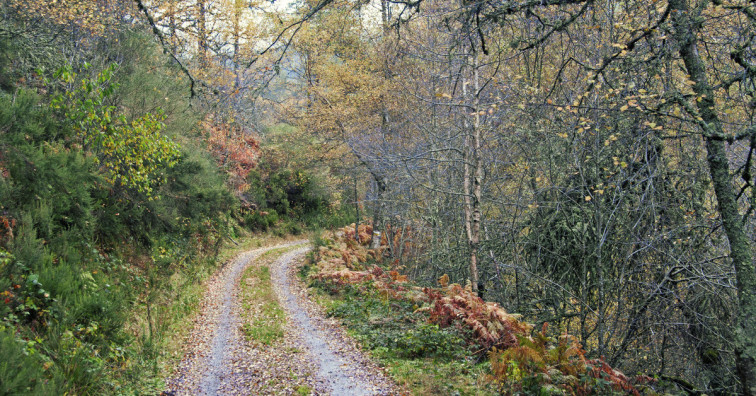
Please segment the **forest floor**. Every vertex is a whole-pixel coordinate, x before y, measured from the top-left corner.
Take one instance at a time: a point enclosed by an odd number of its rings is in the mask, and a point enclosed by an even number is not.
[[[184,341],[184,356],[168,383],[169,390],[164,394],[177,395],[299,394],[304,395],[376,395],[399,394],[398,388],[360,349],[358,345],[333,318],[326,318],[321,307],[308,299],[306,287],[296,274],[298,266],[309,248],[307,241],[296,241],[250,251],[243,253],[220,269],[207,283],[207,289],[191,332]]]

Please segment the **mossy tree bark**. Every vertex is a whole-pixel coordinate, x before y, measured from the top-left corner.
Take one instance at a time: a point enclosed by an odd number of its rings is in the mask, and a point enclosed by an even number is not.
[[[693,89],[697,96],[696,106],[702,120],[707,151],[707,161],[724,228],[730,247],[730,257],[736,272],[736,278],[739,310],[734,342],[737,373],[739,377],[744,395],[756,395],[756,276],[750,243],[746,235],[730,174],[730,168],[726,150],[722,123],[715,109],[714,92],[708,81],[705,64],[698,51],[697,38],[700,26],[687,0],[673,0],[669,2],[672,13],[675,35],[680,47],[679,52],[690,78],[694,82]]]

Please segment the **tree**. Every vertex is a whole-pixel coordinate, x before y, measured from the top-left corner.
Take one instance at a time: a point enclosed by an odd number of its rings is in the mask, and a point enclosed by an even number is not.
[[[278,109],[287,122],[300,125],[297,135],[319,147],[307,157],[326,162],[331,170],[362,169],[352,182],[355,201],[371,200],[375,230],[384,230],[395,254],[414,276],[430,283],[444,273],[471,280],[470,288],[486,285],[485,294],[539,322],[554,322],[553,330],[576,333],[591,356],[604,356],[631,371],[647,370],[664,377],[683,377],[710,392],[733,392],[737,377],[744,392],[753,394],[754,326],[753,202],[754,100],[754,7],[739,1],[688,0],[621,2],[612,0],[440,1],[383,1],[372,5],[324,0],[304,3],[295,17],[269,19],[281,23],[258,36],[242,26],[252,15],[237,1],[201,1],[151,3],[152,24],[192,81],[206,88],[205,105],[233,109],[217,119],[222,125],[255,120],[257,96],[275,74],[300,74],[300,99],[275,89],[274,100],[287,99]],[[415,244],[412,260],[404,259],[408,240]],[[261,50],[253,44],[265,36],[272,43]],[[295,56],[288,64],[283,57],[287,52]],[[197,46],[207,55],[201,62]],[[206,13],[196,14],[200,2]]]
[[[386,85],[375,84],[382,71],[357,61],[370,42],[337,35],[339,45],[301,47],[308,90],[308,126],[348,143],[347,147],[386,187],[375,186],[383,206],[377,209],[415,228],[415,242],[424,246],[410,272],[429,281],[445,272],[474,279],[476,266],[487,294],[540,321],[558,322],[554,328],[575,332],[592,355],[602,355],[633,370],[656,370],[663,376],[681,375],[714,392],[732,391],[731,362],[737,360],[740,383],[749,392],[752,293],[752,249],[748,231],[753,223],[753,118],[753,9],[740,3],[682,3],[566,1],[468,1],[456,3],[429,1],[381,3],[383,30],[391,32],[392,56],[375,57],[390,66]],[[312,21],[322,28],[336,22],[334,13]],[[734,273],[737,289],[725,286]]]
[[[667,6],[643,2],[629,4],[609,2],[555,0],[527,2],[488,1],[466,2],[462,11],[477,23],[481,48],[490,39],[525,26],[536,26],[534,30],[522,30],[509,38],[512,47],[518,49],[524,57],[542,50],[553,52],[551,57],[562,56],[549,66],[554,68],[545,97],[570,96],[568,111],[589,120],[592,127],[596,121],[586,116],[591,109],[588,99],[600,92],[608,92],[607,98],[616,97],[624,102],[617,105],[620,113],[630,110],[667,124],[660,129],[655,121],[651,130],[672,130],[677,136],[696,131],[703,138],[712,186],[737,283],[737,328],[732,339],[738,375],[744,394],[754,394],[754,354],[756,342],[754,319],[754,267],[751,244],[745,231],[745,224],[751,223],[752,165],[750,157],[754,146],[726,148],[726,143],[753,142],[754,133],[752,112],[754,65],[749,62],[752,57],[754,10],[741,2],[671,1]],[[730,172],[730,163],[741,155],[738,173],[743,180],[736,183]],[[639,83],[658,81],[651,89],[638,87]],[[719,38],[715,31],[727,31],[731,39]],[[575,81],[575,86],[564,86],[561,81]],[[421,1],[406,4],[419,9]],[[571,45],[561,41],[569,37],[573,40]],[[596,104],[605,106],[610,103],[602,101]],[[659,133],[662,138],[676,138]],[[699,42],[704,42],[706,50],[701,48]],[[590,43],[583,49],[581,43]]]
[[[699,9],[693,9],[687,0],[672,0],[669,4],[669,11],[672,15],[672,24],[680,55],[693,85],[693,90],[696,95],[695,108],[689,107],[685,109],[699,120],[698,125],[706,143],[707,159],[723,225],[730,247],[730,257],[735,268],[737,285],[739,310],[734,342],[737,370],[744,395],[756,395],[756,269],[754,265],[751,242],[747,238],[744,227],[745,219],[741,213],[737,200],[739,195],[735,193],[730,172],[729,160],[725,147],[725,141],[737,138],[748,138],[751,142],[749,157],[755,148],[756,127],[750,125],[742,130],[728,136],[724,129],[715,104],[715,93],[709,81],[711,77],[706,64],[699,53],[698,37],[706,31],[697,19],[701,17]],[[744,81],[751,80],[751,88],[756,74],[756,65],[749,64],[743,57],[747,44],[735,45],[730,55],[737,64],[744,69],[739,73]],[[756,23],[756,17],[748,6],[739,9],[752,24]],[[746,183],[744,189],[750,185],[751,163],[746,163],[743,175]],[[745,43],[751,43],[754,38],[752,33],[750,38],[745,39]],[[702,2],[697,8],[707,4]],[[752,90],[749,96],[753,96]]]

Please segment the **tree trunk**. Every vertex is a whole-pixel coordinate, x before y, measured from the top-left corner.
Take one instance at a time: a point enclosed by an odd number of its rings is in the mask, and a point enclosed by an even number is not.
[[[198,55],[200,67],[203,71],[207,66],[207,50],[208,46],[207,39],[207,10],[205,0],[199,0],[197,3],[197,35]]]
[[[376,199],[373,216],[373,225],[372,238],[370,248],[375,249],[379,248],[381,243],[381,230],[384,228],[382,210],[382,202],[383,196],[386,190],[386,184],[384,180],[374,175],[374,179],[376,183]]]
[[[471,54],[472,61],[473,83],[474,91],[472,97],[473,101],[472,106],[474,112],[473,121],[466,134],[464,156],[464,178],[463,182],[465,207],[465,225],[470,251],[470,261],[469,268],[472,290],[477,292],[479,280],[478,259],[478,253],[480,242],[481,204],[482,162],[480,153],[481,145],[481,121],[479,111],[480,102],[479,93],[480,89],[479,78],[479,67],[477,54]],[[463,92],[467,91],[464,83],[463,83]]]
[[[381,233],[384,227],[383,220],[383,196],[387,189],[386,181],[384,177],[375,172],[371,172],[376,184],[376,201],[374,206],[373,221],[373,228],[371,244],[371,248],[375,249],[380,247],[381,239]],[[389,67],[388,35],[390,15],[390,6],[387,0],[381,0],[381,10],[383,39],[383,79],[387,82],[391,77]],[[381,131],[384,137],[390,132],[390,119],[385,96],[381,94]]]
[[[388,0],[381,0],[381,13],[382,27],[384,35],[384,39],[387,35],[389,26],[389,22],[391,17],[390,12],[390,4],[388,4]]]
[[[176,17],[175,2],[171,1],[169,4],[169,32],[172,43],[177,43],[176,30],[177,32],[176,23]]]
[[[730,244],[730,255],[736,274],[738,305],[738,312],[734,343],[737,374],[741,382],[742,394],[749,396],[756,395],[756,277],[750,243],[746,235],[732,183],[724,141],[715,135],[722,135],[723,127],[714,106],[714,92],[708,81],[704,62],[698,53],[697,42],[698,25],[693,16],[687,0],[673,0],[669,2],[672,12],[676,38],[680,46],[680,54],[691,80],[695,83],[693,89],[697,96],[696,105],[701,117],[710,130],[705,136],[709,169],[723,224],[724,230]]]
[[[472,212],[471,265],[471,281],[473,286],[473,290],[477,292],[479,288],[478,260],[480,244],[481,222],[482,213],[481,208],[481,193],[483,173],[481,150],[481,131],[480,98],[479,65],[477,55],[478,54],[474,54],[474,85],[475,91],[474,104],[476,113],[475,115],[473,137],[473,165],[474,169],[473,186]]]
[[[232,58],[234,77],[234,88],[239,89],[241,85],[239,71],[240,53],[239,55],[241,38],[242,34],[241,21],[243,17],[242,12],[243,4],[238,0],[234,2],[233,31],[233,60]]]

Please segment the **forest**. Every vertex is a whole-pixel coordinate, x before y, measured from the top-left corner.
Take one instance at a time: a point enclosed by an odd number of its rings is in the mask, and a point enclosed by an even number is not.
[[[374,326],[368,311],[373,303],[418,322],[381,346],[414,351],[401,358],[465,361],[499,394],[623,394],[756,395],[756,168],[756,4],[747,0],[8,0],[0,2],[0,351],[0,394],[159,394],[176,360],[173,339],[199,304],[203,284],[232,250],[254,238],[302,235],[315,243],[310,284],[350,302],[331,307],[371,350],[386,330]],[[437,348],[453,338],[466,347],[447,353]],[[323,268],[342,258],[330,274]]]

